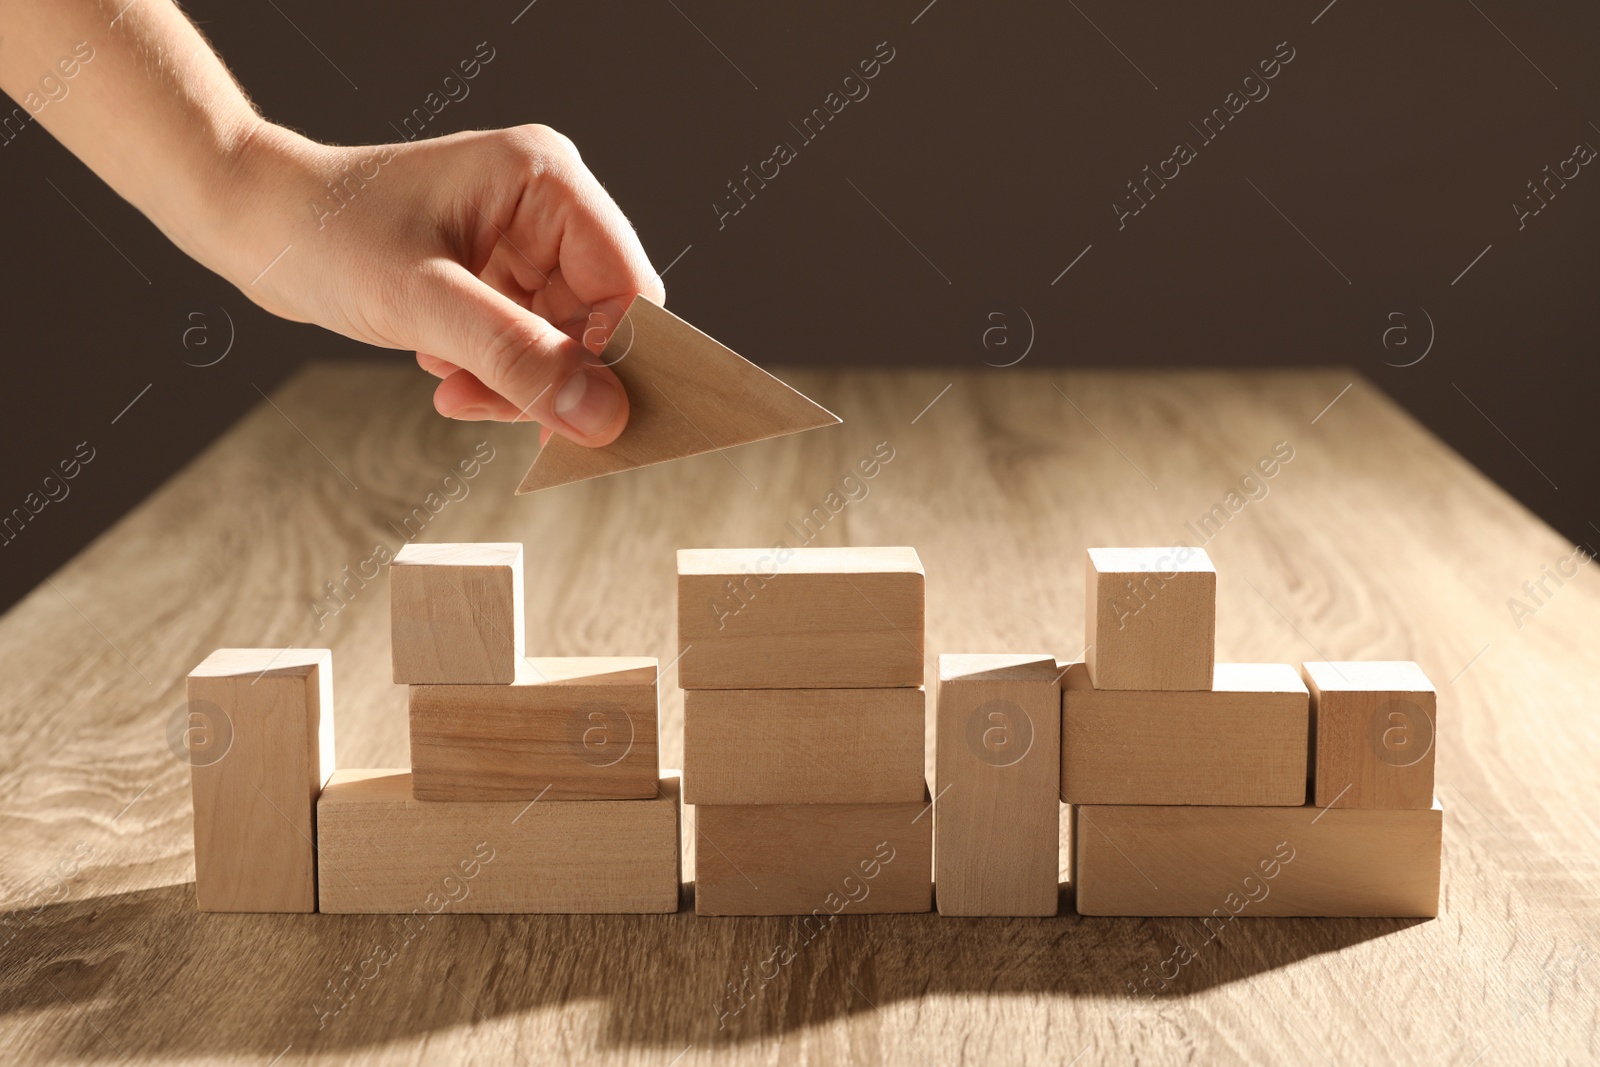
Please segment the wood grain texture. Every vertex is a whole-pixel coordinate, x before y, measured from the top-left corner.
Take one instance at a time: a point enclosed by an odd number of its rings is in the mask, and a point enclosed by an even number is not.
[[[718,805],[912,802],[924,796],[926,693],[922,688],[883,687],[868,689],[691,690],[683,693],[683,759],[685,803]]]
[[[1411,661],[1313,662],[1303,664],[1303,674],[1310,693],[1315,744],[1314,800],[1317,805],[1347,808],[1428,808],[1433,800],[1438,712],[1435,686],[1417,664]]]
[[[1061,665],[1052,654],[941,654],[936,715],[936,766],[935,875],[937,908],[942,916],[1052,916],[1058,910]]]
[[[411,778],[416,799],[441,801],[638,799],[656,796],[658,789],[658,662],[649,657],[536,657],[523,660],[511,685],[433,685],[409,687]]]
[[[1217,577],[1210,559],[1203,548],[1183,545],[1168,547],[1128,548],[1090,548],[1086,554],[1085,647],[1084,662],[1097,688],[1133,690],[1202,690],[1211,684],[1215,655]]]
[[[203,912],[310,912],[316,908],[315,806],[319,792],[335,768],[331,651],[325,649],[227,648],[213,652],[187,676],[187,713],[183,723],[186,756],[191,765],[197,908]]]
[[[321,912],[435,915],[446,909],[456,913],[641,913],[677,911],[679,901],[679,790],[677,777],[661,779],[658,792],[645,800],[428,802],[415,799],[409,772],[402,770],[344,770],[334,773],[318,802]]]
[[[1430,809],[1404,810],[1186,806],[1074,806],[1076,848],[1072,873],[1078,912],[1088,916],[1205,916],[1224,923],[1238,916],[1365,917],[1431,917],[1438,914],[1443,810],[1437,802]]]
[[[630,409],[627,426],[615,442],[602,448],[585,447],[555,436],[539,452],[516,492],[520,494],[835,424],[839,418],[789,386],[647,298],[636,296],[599,357],[614,370],[627,391]]]
[[[797,547],[780,549],[683,549],[678,552],[678,683],[685,689],[824,688],[841,689],[894,686],[916,687],[924,684],[925,574],[914,547]]]
[[[1062,697],[1061,797],[1070,804],[1247,805],[1301,806],[1307,802],[1309,723],[1309,695],[1295,668],[1287,664],[1218,663],[1210,690],[1145,692],[1094,689],[1083,664],[1075,664],[1065,673]]]
[[[432,380],[399,360],[306,369],[200,456],[0,620],[0,912],[0,1059],[17,1063],[296,1065],[554,1061],[629,1067],[812,1063],[1181,1063],[1496,1064],[1593,1060],[1593,950],[1600,942],[1600,742],[1591,725],[1600,696],[1600,572],[1586,567],[1517,628],[1505,601],[1573,549],[1351,372],[1098,372],[1033,369],[795,371],[784,376],[846,417],[839,429],[748,445],[735,458],[760,492],[715,453],[514,499],[534,430],[441,420],[431,407]],[[682,711],[673,673],[676,548],[774,544],[886,439],[895,456],[809,544],[915,545],[928,573],[928,651],[1037,648],[1078,659],[1083,648],[1083,551],[1087,545],[1170,543],[1235,487],[1273,442],[1290,441],[1294,458],[1205,546],[1219,569],[1217,655],[1223,661],[1415,659],[1447,703],[1436,768],[1446,836],[1440,915],[1435,921],[1250,919],[1202,950],[1186,921],[1059,916],[1003,919],[845,914],[807,942],[787,917],[440,915],[363,986],[358,976],[393,916],[196,915],[189,771],[168,738],[185,713],[184,675],[218,646],[329,647],[337,663],[339,759],[348,766],[407,766],[407,691],[391,680],[388,579],[381,575],[318,627],[326,581],[360,565],[470,456],[482,471],[421,527],[426,541],[515,541],[529,545],[528,641],[546,655],[643,654],[663,663],[661,763],[681,766]],[[1173,977],[1158,977],[1180,938],[1201,954]],[[348,979],[352,991],[331,1019],[314,1009]],[[762,967],[781,943],[795,952],[785,967]]]
[[[393,681],[404,684],[509,684],[525,655],[523,545],[516,543],[468,543],[464,544],[407,544],[396,554],[388,572],[391,584]]]
[[[927,912],[932,904],[932,805],[926,793],[916,801],[884,804],[696,805],[696,868],[695,911],[701,916],[790,916]]]

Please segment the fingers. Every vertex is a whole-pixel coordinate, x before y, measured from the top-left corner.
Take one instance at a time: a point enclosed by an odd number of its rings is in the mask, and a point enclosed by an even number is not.
[[[533,418],[531,414],[521,412],[518,407],[485,385],[468,371],[459,370],[444,376],[434,392],[435,409],[459,421],[527,421]]]
[[[427,372],[436,377],[445,378],[458,371],[458,367],[433,355],[421,352],[416,352],[417,363]]]
[[[559,227],[559,272],[548,280],[552,291],[544,296],[550,302],[580,304],[600,317],[603,331],[585,327],[583,333],[592,352],[604,346],[602,336],[615,328],[633,297],[641,293],[657,303],[665,303],[665,287],[649,260],[633,228],[618,206],[561,135],[535,127],[530,136],[545,138],[544,151],[550,152],[549,138],[557,139],[556,158],[548,175],[559,188],[556,208],[543,207],[517,211],[509,237],[538,244],[541,232],[548,234],[552,221]]]
[[[582,445],[597,446],[611,443],[621,433],[629,412],[626,394],[614,373],[589,358],[583,345],[478,279],[457,262],[441,259],[429,264],[410,307],[415,346],[431,355],[431,359],[460,369],[443,380],[435,393],[436,408],[446,416],[466,418],[531,418]]]

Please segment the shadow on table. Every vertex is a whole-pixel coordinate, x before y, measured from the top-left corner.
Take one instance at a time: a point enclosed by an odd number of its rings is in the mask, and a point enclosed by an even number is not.
[[[1176,1009],[1197,992],[1404,930],[1422,920],[1237,918],[1214,937],[1195,919],[1090,919],[1072,914],[1070,894],[1063,892],[1061,916],[1048,919],[962,919],[934,915],[844,916],[810,936],[791,918],[699,918],[692,912],[692,884],[679,914],[647,916],[442,915],[406,926],[401,916],[227,915],[196,913],[192,884],[145,889],[0,915],[6,963],[0,979],[0,1024],[14,1028],[22,1015],[54,1009],[38,1040],[60,1058],[255,1055],[263,1058],[353,1049],[488,1023],[516,1053],[549,1053],[549,1035],[534,1049],[525,1015],[588,1000],[602,1006],[600,1045],[660,1047],[670,1058],[692,1043],[701,1048],[760,1039],[925,996],[1090,998],[1108,1003],[1111,1015]]]

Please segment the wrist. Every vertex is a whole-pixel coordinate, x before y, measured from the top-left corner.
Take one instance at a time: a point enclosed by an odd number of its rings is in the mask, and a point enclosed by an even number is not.
[[[305,204],[322,185],[327,162],[324,158],[334,150],[259,117],[222,148],[199,200],[202,207],[192,237],[195,247],[184,249],[205,265],[244,290],[262,270],[305,230],[309,214]]]

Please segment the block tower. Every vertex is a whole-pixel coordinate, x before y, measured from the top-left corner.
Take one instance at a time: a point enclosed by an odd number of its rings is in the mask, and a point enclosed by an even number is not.
[[[903,548],[681,550],[678,554],[679,681],[684,691],[684,800],[696,808],[696,912],[708,915],[814,915],[928,911],[931,904],[932,811],[925,779],[924,572],[915,550]]]
[[[1288,664],[1214,663],[1216,574],[1203,549],[1090,549],[1087,561],[1087,653],[1063,675],[1060,778],[1063,798],[1073,806],[1073,877],[1078,912],[1090,915],[1203,916],[1208,927],[1242,914],[1326,916],[1431,916],[1437,914],[1443,813],[1433,797],[1434,690],[1415,663],[1307,663],[1300,672]]]
[[[331,654],[325,650],[221,650],[190,675],[190,712],[227,725],[232,750],[194,771],[198,901],[202,910],[408,913],[422,921],[440,912],[676,912],[680,885],[678,778],[662,778],[657,765],[658,668],[653,658],[525,656],[523,548],[520,544],[406,545],[391,563],[393,679],[409,687],[410,769],[334,769]]]

